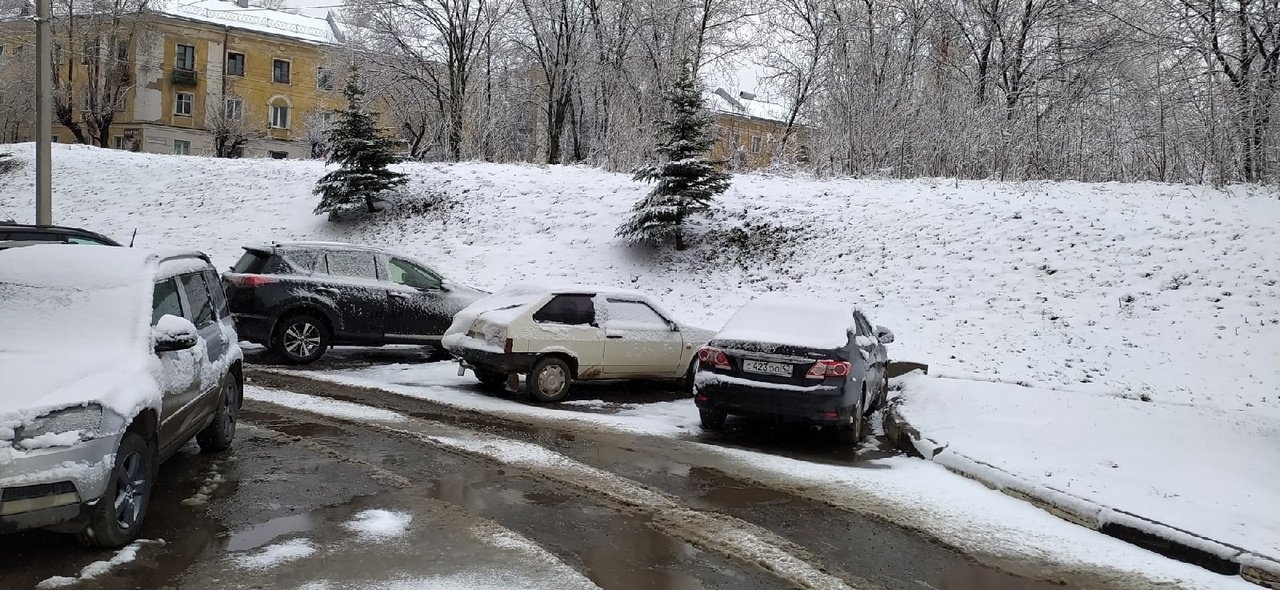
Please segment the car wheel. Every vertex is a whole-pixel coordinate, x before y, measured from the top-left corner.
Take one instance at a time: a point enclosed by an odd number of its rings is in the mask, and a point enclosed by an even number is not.
[[[79,541],[87,546],[108,547],[121,547],[138,538],[148,505],[154,476],[156,472],[155,452],[139,434],[129,431],[123,436],[115,455],[115,464],[105,493],[93,507],[87,525],[77,535]]]
[[[537,362],[530,372],[526,381],[526,391],[535,401],[549,403],[562,401],[567,396],[572,377],[572,372],[568,364],[563,359],[556,357],[545,357]]]
[[[490,390],[500,390],[504,389],[507,379],[507,375],[503,373],[482,368],[476,367],[473,371],[483,388]]]
[[[325,324],[314,316],[306,315],[297,315],[280,322],[273,339],[273,350],[291,364],[307,364],[318,360],[330,345],[330,334]]]
[[[230,374],[219,397],[218,406],[211,423],[197,435],[197,442],[203,452],[216,452],[224,450],[230,447],[234,437],[240,402],[240,386],[234,374]]]
[[[862,431],[863,421],[865,413],[864,409],[867,405],[864,391],[858,405],[851,412],[851,422],[848,424],[843,424],[835,427],[835,436],[837,444],[846,445],[855,445],[862,439]]]
[[[721,411],[706,409],[700,409],[699,411],[701,426],[704,431],[717,432],[723,431],[727,418],[727,413]]]

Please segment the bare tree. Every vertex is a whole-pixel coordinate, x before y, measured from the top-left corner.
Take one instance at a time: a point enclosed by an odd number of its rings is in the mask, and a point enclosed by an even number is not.
[[[265,133],[261,126],[253,122],[262,120],[261,113],[253,106],[249,105],[237,94],[227,93],[220,104],[206,105],[206,127],[213,137],[213,153],[216,158],[237,158],[242,157],[244,149],[250,141],[263,137]]]
[[[117,113],[123,109],[125,97],[134,84],[130,67],[131,46],[148,33],[145,21],[148,0],[58,0],[55,4],[55,17],[52,23],[55,61],[52,100],[56,120],[70,131],[78,142],[105,147],[109,146],[111,125]]]
[[[567,119],[572,112],[576,74],[579,68],[581,38],[586,32],[585,8],[579,0],[520,0],[524,13],[529,42],[520,43],[533,58],[539,69],[545,91],[543,107],[546,138],[546,164],[561,163],[561,140]]]

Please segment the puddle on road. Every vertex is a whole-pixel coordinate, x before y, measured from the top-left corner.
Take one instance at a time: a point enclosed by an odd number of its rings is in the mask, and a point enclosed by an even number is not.
[[[222,549],[229,552],[243,551],[263,546],[284,535],[309,531],[317,525],[318,517],[313,513],[302,513],[293,515],[278,517],[233,534],[227,539]]]
[[[940,590],[1063,590],[1066,585],[1040,581],[1036,581],[1007,574],[976,564],[966,564],[945,571],[940,578],[931,581],[930,587]]]

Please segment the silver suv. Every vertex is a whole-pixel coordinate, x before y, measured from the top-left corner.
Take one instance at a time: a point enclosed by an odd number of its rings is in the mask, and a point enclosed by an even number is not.
[[[4,331],[0,355],[0,533],[37,528],[76,534],[84,544],[114,548],[138,538],[160,463],[194,437],[204,451],[222,451],[232,444],[242,392],[241,354],[218,276],[206,255],[195,253],[164,255],[128,248],[37,245],[0,251],[0,324]]]

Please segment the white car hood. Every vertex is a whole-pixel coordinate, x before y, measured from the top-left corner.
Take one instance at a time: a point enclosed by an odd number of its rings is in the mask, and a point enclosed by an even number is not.
[[[11,438],[13,428],[47,412],[63,408],[96,403],[126,418],[135,414],[155,396],[156,384],[145,357],[133,351],[91,351],[72,350],[56,353],[20,353],[0,351],[0,383],[6,384],[0,396],[0,440]]]

